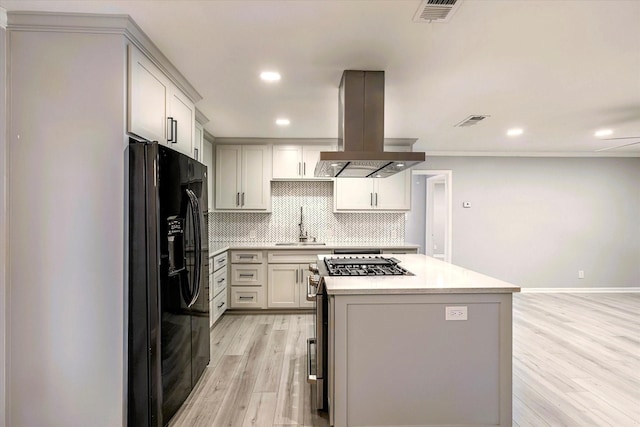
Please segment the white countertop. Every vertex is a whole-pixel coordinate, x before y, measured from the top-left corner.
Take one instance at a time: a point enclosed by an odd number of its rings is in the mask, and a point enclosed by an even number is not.
[[[442,293],[511,293],[520,291],[519,287],[503,281],[421,254],[388,254],[387,256],[398,259],[402,267],[415,275],[409,276],[366,276],[348,277],[328,276],[324,277],[327,293],[331,295],[384,294],[419,294]],[[320,260],[325,255],[319,255]]]
[[[364,242],[327,242],[323,245],[315,245],[311,244],[303,245],[277,245],[276,242],[212,242],[209,246],[209,258],[228,250],[241,249],[252,250],[322,250],[324,249],[329,250],[343,248],[378,248],[383,250],[388,249],[417,249],[420,245],[407,243],[386,243]],[[389,254],[389,256],[395,256],[395,254]]]

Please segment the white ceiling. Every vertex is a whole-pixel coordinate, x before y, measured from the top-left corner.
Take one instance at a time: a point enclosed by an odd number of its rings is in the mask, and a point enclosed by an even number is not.
[[[343,69],[384,70],[386,79],[385,136],[389,138],[419,138],[415,148],[431,152],[593,153],[599,149],[640,141],[640,1],[596,0],[465,0],[448,23],[415,23],[412,19],[421,2],[417,0],[367,1],[363,0],[213,1],[58,1],[0,0],[4,9],[129,14],[203,96],[197,107],[211,120],[205,128],[216,137],[329,138],[337,137],[338,85]],[[475,113],[492,116],[472,128],[455,128],[457,123]],[[268,85],[258,79],[259,71],[275,69],[282,73],[282,81]],[[612,137],[639,137],[602,142],[593,136],[596,130],[606,127],[614,130]],[[599,153],[613,155],[640,155],[640,144]],[[525,133],[516,139],[505,136],[507,128],[522,127]],[[274,120],[283,115],[292,121],[288,128],[276,127]]]

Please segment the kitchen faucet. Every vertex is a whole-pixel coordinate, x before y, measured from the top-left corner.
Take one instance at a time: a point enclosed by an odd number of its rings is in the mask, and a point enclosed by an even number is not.
[[[300,217],[299,230],[300,228],[299,237],[299,242],[306,242],[308,239],[308,232],[303,232],[303,208],[301,205],[300,210]]]

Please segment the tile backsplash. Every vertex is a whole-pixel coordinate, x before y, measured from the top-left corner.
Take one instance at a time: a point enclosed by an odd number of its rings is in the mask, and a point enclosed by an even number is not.
[[[376,212],[358,213],[333,213],[333,183],[329,181],[272,181],[272,213],[246,213],[212,212],[208,213],[209,240],[221,242],[292,242],[298,240],[301,205],[303,210],[303,227],[310,237],[316,237],[319,242],[348,243],[372,243],[391,244],[404,243],[405,225],[405,213],[380,213]]]

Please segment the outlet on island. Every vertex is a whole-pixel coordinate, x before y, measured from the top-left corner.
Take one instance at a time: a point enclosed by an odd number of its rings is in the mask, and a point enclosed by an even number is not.
[[[467,313],[467,306],[445,306],[445,320],[449,321],[450,320],[460,320],[464,321],[468,320]]]

